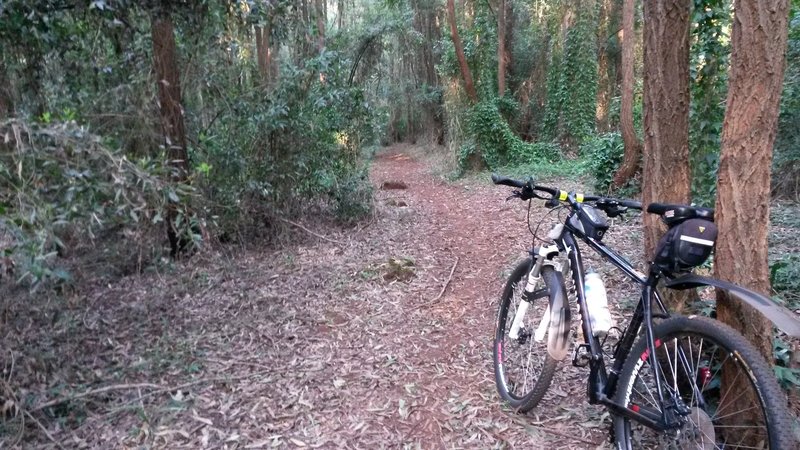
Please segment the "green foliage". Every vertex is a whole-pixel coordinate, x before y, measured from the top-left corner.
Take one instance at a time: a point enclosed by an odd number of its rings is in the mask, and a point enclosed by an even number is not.
[[[463,168],[469,156],[478,149],[484,161],[491,169],[504,165],[511,165],[528,163],[540,161],[556,161],[560,155],[560,150],[557,145],[550,143],[530,143],[522,141],[511,129],[506,120],[501,114],[495,101],[484,101],[475,105],[470,112],[468,119],[468,125],[470,132],[474,138],[475,146],[465,146],[460,155],[459,160]]]
[[[283,75],[285,80],[266,96],[259,89],[233,90],[225,96],[225,102],[231,104],[206,131],[194,153],[194,158],[212,168],[201,181],[202,192],[213,206],[211,212],[226,233],[237,233],[253,227],[258,228],[263,221],[280,214],[294,214],[306,208],[303,204],[318,205],[330,203],[341,218],[349,219],[369,213],[371,203],[370,190],[360,152],[361,147],[376,140],[374,124],[361,88],[348,86],[349,65],[334,52],[326,52],[310,59],[301,67],[285,66]],[[320,73],[325,73],[325,82],[320,81]]]
[[[699,204],[713,204],[716,196],[716,182],[723,120],[725,111],[724,102],[727,91],[727,70],[730,51],[729,39],[727,35],[731,22],[730,3],[722,0],[694,0],[690,71],[692,82],[690,86],[691,101],[690,114],[690,154],[692,174],[692,184],[691,188],[693,201]]]
[[[130,161],[122,152],[106,148],[100,139],[74,123],[27,124],[19,120],[0,124],[0,133],[13,137],[10,142],[0,145],[0,209],[3,213],[0,223],[0,243],[8,254],[12,255],[21,269],[19,279],[35,289],[43,282],[50,280],[70,281],[71,275],[56,265],[56,256],[74,251],[81,241],[92,241],[113,236],[139,241],[142,232],[164,222],[164,210],[170,203],[178,208],[179,230],[188,234],[192,232],[190,226],[195,219],[186,205],[194,193],[189,186],[181,185],[174,187],[164,182],[170,170],[161,163],[165,158]]]
[[[772,288],[776,293],[780,297],[787,301],[790,308],[795,309],[800,308],[800,255],[791,253],[777,259],[770,264],[770,280]]]
[[[786,60],[786,65],[778,128],[774,149],[773,170],[773,190],[776,194],[797,198],[800,194],[800,7],[797,2],[792,2]]]
[[[776,377],[784,388],[800,388],[800,369],[795,368],[791,368],[792,348],[788,343],[779,337],[773,339],[773,352],[775,361],[774,370]]]
[[[596,41],[593,33],[596,23],[594,8],[584,8],[576,11],[575,23],[567,30],[563,50],[556,47],[552,50],[548,79],[547,110],[543,124],[543,135],[556,140],[569,149],[578,147],[583,141],[594,133],[597,84],[597,72]]]
[[[594,181],[593,188],[595,192],[602,193],[609,192],[614,174],[618,171],[623,159],[624,151],[624,144],[621,135],[616,132],[599,134],[587,140],[580,149],[581,155],[585,158],[589,173],[593,176]],[[629,196],[638,190],[638,180],[633,179],[621,188],[617,195],[624,196]]]

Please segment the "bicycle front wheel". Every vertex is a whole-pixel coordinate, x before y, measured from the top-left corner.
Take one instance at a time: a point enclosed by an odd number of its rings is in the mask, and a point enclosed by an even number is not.
[[[550,356],[547,350],[547,326],[549,322],[549,298],[545,296],[528,302],[522,298],[532,264],[530,259],[519,264],[509,278],[500,301],[494,346],[494,359],[495,379],[499,395],[516,411],[523,413],[530,411],[539,403],[546,392],[552,380],[558,361]],[[543,266],[541,272],[541,280],[536,289],[547,287],[551,294],[564,295],[557,272],[551,266]],[[528,304],[518,318],[520,326],[513,337],[511,331],[513,322],[524,302]]]
[[[795,449],[791,421],[784,396],[765,360],[745,338],[724,323],[702,317],[673,316],[654,327],[656,352],[647,349],[646,340],[643,336],[627,357],[615,394],[615,402],[658,420],[665,409],[674,418],[676,428],[663,432],[658,432],[634,421],[618,417],[614,417],[614,438],[619,449],[647,448],[680,449],[731,449],[735,448],[758,449]],[[659,372],[664,402],[659,402],[653,367]]]

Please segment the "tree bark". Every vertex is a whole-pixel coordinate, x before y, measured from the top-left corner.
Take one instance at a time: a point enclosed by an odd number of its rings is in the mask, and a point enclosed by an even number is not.
[[[610,36],[610,25],[612,10],[612,0],[601,0],[598,19],[597,53],[598,57],[598,85],[596,101],[596,127],[599,132],[604,132],[608,131],[609,127],[608,113],[613,83],[609,75],[609,54],[608,43]]]
[[[689,131],[688,123],[689,109],[689,58],[690,0],[648,0],[644,2],[644,129],[645,133],[642,184],[642,201],[644,205],[654,202],[687,204],[690,197],[690,178],[688,145]],[[644,228],[645,259],[651,262],[655,246],[666,229],[655,214],[643,214]],[[677,295],[676,291],[665,292],[667,305],[674,311],[680,311],[689,294]]]
[[[623,18],[623,24],[621,37],[622,41],[622,89],[620,119],[621,130],[624,144],[624,161],[612,180],[612,186],[620,187],[633,177],[640,165],[641,151],[641,143],[636,135],[633,118],[634,82],[634,0],[623,0],[622,14]]]
[[[152,16],[152,32],[154,64],[160,107],[161,122],[167,153],[168,163],[172,170],[171,177],[173,182],[183,182],[187,180],[189,171],[186,136],[181,98],[180,78],[177,60],[177,54],[173,26],[170,16],[166,12]],[[167,209],[167,233],[170,243],[173,257],[179,252],[182,246],[175,225],[175,221],[177,214],[176,205],[170,203]]]
[[[2,55],[0,55],[0,120],[1,120],[14,115],[14,106],[13,97],[10,85],[10,80],[7,73],[7,69]]]
[[[476,103],[478,99],[469,67],[467,63],[462,44],[457,30],[455,12],[454,0],[447,0],[447,4],[448,20],[450,25],[451,37],[453,41],[460,69],[465,85],[465,90],[470,99],[474,103]]]
[[[315,0],[315,11],[318,35],[317,36],[317,44],[318,50],[321,54],[325,46],[325,8],[324,10],[323,0]]]
[[[767,255],[767,242],[769,218],[770,176],[772,150],[776,132],[785,63],[788,11],[787,0],[736,0],[734,7],[735,14],[732,32],[732,51],[725,118],[723,124],[715,217],[719,232],[715,253],[716,277],[742,285],[766,295],[770,294],[769,269]],[[747,305],[730,298],[722,291],[717,291],[717,318],[736,328],[760,350],[768,361],[772,362],[772,326],[770,322]]]
[[[271,66],[271,56],[270,39],[271,27],[269,23],[264,27],[256,26],[255,30],[256,52],[258,68],[264,85],[268,86],[270,82]]]
[[[500,0],[500,2],[497,13],[497,19],[498,23],[497,28],[498,45],[497,50],[498,70],[497,74],[498,90],[498,97],[503,97],[505,92],[506,84],[506,51],[505,47],[506,29],[506,4],[507,0]]]

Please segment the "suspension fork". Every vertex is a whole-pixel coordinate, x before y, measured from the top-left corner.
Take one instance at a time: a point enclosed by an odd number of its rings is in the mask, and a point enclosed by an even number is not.
[[[532,252],[534,264],[528,275],[521,302],[515,314],[509,333],[509,337],[515,340],[519,338],[525,315],[532,301],[549,295],[547,287],[537,290],[536,289],[541,279],[541,270],[546,260],[553,255],[558,253],[558,249],[555,245],[539,247]],[[550,321],[550,307],[548,301],[548,305],[540,323],[537,328],[534,336],[539,342],[543,339]]]

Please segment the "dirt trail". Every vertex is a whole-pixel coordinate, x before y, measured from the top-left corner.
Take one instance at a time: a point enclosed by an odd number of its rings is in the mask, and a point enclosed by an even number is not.
[[[441,181],[406,146],[386,149],[373,163],[370,180],[378,187],[385,181],[403,181],[406,190],[376,190],[376,212],[372,221],[347,230],[306,221],[306,227],[329,238],[323,241],[298,229],[299,245],[186,262],[154,273],[127,278],[61,304],[21,302],[13,306],[15,316],[7,319],[3,343],[14,358],[3,357],[4,375],[42,426],[28,422],[23,436],[10,423],[0,431],[0,438],[9,446],[21,435],[21,447],[55,447],[53,440],[68,448],[150,447],[155,448],[594,448],[605,445],[609,419],[602,409],[585,404],[585,372],[565,362],[543,404],[528,416],[518,416],[501,405],[494,388],[491,349],[497,298],[506,276],[529,244],[523,203],[503,201],[508,192],[483,180]],[[114,389],[48,408],[36,408],[52,398],[113,385]],[[393,259],[413,261],[413,277],[405,281],[386,279]],[[443,295],[435,301],[454,266],[453,276]],[[605,279],[613,289],[615,277]]]

